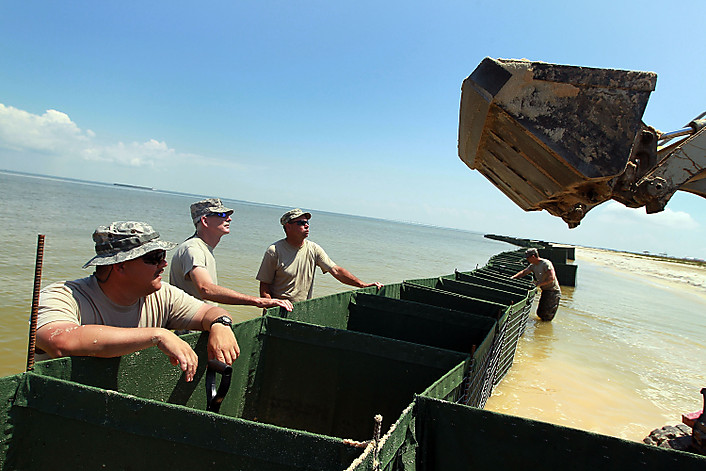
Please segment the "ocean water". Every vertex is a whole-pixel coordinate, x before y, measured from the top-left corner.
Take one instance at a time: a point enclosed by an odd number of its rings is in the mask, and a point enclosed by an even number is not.
[[[489,399],[487,409],[639,441],[653,429],[680,421],[681,414],[699,409],[703,405],[699,390],[706,385],[706,296],[700,292],[643,280],[638,273],[626,273],[579,260],[577,288],[563,287],[560,309],[553,323],[541,323],[534,317],[520,342],[514,366]],[[188,206],[202,196],[179,194],[0,172],[0,302],[4,328],[0,332],[0,376],[24,371],[38,233],[46,236],[41,286],[60,280],[80,278],[91,273],[80,268],[94,253],[91,235],[96,226],[119,220],[141,220],[149,223],[167,240],[181,242],[193,233]],[[398,282],[407,279],[437,276],[484,265],[490,256],[516,247],[484,238],[483,234],[313,211],[310,239],[322,245],[332,259],[365,281]],[[220,284],[254,296],[259,288],[255,276],[266,246],[284,236],[278,221],[285,208],[224,199],[225,204],[235,209],[230,234],[216,247]],[[349,289],[330,276],[317,273],[315,297]],[[237,321],[259,316],[259,309],[247,306],[225,306]]]

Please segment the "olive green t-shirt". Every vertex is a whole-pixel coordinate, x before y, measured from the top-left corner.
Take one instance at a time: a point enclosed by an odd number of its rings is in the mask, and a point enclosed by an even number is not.
[[[264,283],[271,284],[272,298],[288,299],[293,302],[309,299],[313,296],[313,286],[316,266],[320,267],[323,273],[326,273],[336,265],[319,245],[306,239],[301,248],[296,248],[289,244],[284,238],[269,246],[265,253],[259,270],[256,279]]]

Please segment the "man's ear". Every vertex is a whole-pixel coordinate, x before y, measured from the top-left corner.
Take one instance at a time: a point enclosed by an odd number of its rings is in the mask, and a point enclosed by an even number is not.
[[[125,271],[125,262],[121,262],[113,265],[113,270],[114,270],[119,273],[124,273]]]

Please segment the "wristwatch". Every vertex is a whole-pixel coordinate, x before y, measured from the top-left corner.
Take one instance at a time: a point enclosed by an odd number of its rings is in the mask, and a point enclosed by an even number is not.
[[[223,315],[215,319],[210,325],[211,328],[214,324],[219,323],[229,327],[231,327],[233,322],[231,318],[227,316]]]

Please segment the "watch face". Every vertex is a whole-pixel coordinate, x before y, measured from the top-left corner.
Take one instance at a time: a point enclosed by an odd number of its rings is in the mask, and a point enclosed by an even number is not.
[[[232,324],[232,319],[226,316],[222,316],[213,321],[212,325],[216,323],[220,323],[227,326],[231,326]]]

